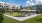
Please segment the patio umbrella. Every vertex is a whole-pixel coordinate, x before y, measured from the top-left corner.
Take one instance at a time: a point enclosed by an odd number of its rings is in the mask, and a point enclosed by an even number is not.
[[[21,9],[23,10],[19,10],[22,11],[29,11],[25,9]]]

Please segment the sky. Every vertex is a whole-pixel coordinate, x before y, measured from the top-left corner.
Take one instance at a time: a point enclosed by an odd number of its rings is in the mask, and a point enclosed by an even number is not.
[[[28,0],[26,3],[27,6],[38,5],[42,4],[42,0]]]
[[[25,6],[29,6],[33,5],[42,4],[42,0],[0,0],[1,2],[5,2],[15,4]]]

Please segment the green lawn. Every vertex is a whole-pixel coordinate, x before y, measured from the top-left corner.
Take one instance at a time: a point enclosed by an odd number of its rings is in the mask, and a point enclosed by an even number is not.
[[[25,20],[26,21],[21,21],[21,22],[11,18],[4,16],[4,18],[3,23],[42,23],[42,15],[29,19]]]
[[[10,14],[8,13],[4,13],[12,16],[22,16],[22,14],[18,14],[18,12],[14,12]]]
[[[21,16],[23,14],[19,14],[15,12],[9,15],[14,16]]]

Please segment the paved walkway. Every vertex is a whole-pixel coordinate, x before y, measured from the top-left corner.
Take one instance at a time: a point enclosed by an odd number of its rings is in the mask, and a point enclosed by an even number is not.
[[[13,19],[15,19],[19,21],[23,21],[29,19],[37,16],[37,14],[31,15],[32,16],[21,17],[15,17],[8,15],[4,14],[4,15]],[[39,13],[39,15],[40,15],[40,14]]]

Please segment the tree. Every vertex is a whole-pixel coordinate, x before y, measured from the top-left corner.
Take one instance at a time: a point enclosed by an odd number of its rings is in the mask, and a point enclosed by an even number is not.
[[[23,9],[22,5],[21,7],[20,5],[20,9]]]
[[[28,10],[28,6],[26,6],[27,11]]]
[[[1,4],[0,6],[0,23],[4,22],[3,21],[3,14],[5,13],[6,9],[7,8],[4,8]]]
[[[32,10],[32,6],[30,6],[30,10]],[[31,15],[31,12],[29,10],[29,15]]]
[[[30,6],[30,10],[32,10],[32,6]]]
[[[37,17],[39,13],[39,10],[36,11]]]
[[[35,6],[37,7],[37,11],[36,12],[38,17],[39,12],[40,13],[42,13],[42,6],[40,5]]]
[[[4,8],[0,8],[0,23],[4,22],[3,21],[3,15],[5,11],[5,9]]]

